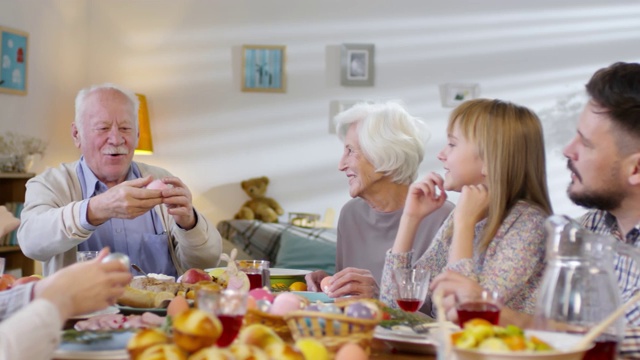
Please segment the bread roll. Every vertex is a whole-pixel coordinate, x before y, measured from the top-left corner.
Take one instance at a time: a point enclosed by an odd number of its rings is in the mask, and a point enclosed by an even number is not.
[[[198,309],[189,309],[177,315],[173,320],[173,333],[174,343],[187,352],[194,352],[206,347],[210,346],[216,343],[222,332],[222,325],[218,318],[203,311]]]
[[[124,293],[117,301],[118,304],[136,308],[154,308],[161,307],[164,301],[173,299],[175,295],[169,292],[156,292],[132,288],[132,287],[126,285]]]
[[[137,360],[144,350],[154,345],[163,344],[168,344],[170,340],[166,333],[157,329],[142,329],[134,334],[129,341],[127,345],[127,350],[130,356],[131,360]]]
[[[187,356],[180,348],[175,345],[171,344],[161,344],[152,346],[146,349],[136,360],[187,360]]]
[[[210,347],[202,349],[189,357],[189,360],[238,360],[230,351],[226,349],[222,349],[215,347]]]

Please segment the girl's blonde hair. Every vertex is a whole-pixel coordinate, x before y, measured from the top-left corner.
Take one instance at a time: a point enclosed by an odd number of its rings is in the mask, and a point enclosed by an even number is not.
[[[487,223],[479,245],[480,251],[485,251],[511,209],[520,199],[538,207],[548,215],[552,213],[546,178],[544,141],[542,127],[539,119],[534,112],[525,107],[499,100],[477,99],[464,102],[452,111],[446,131],[451,134],[456,125],[464,137],[475,144],[485,165],[488,190],[490,199]]]

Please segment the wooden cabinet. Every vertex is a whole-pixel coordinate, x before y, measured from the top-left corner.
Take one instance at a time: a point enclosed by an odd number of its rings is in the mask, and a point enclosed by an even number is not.
[[[24,202],[25,198],[25,188],[26,182],[35,175],[32,173],[0,173],[0,204],[4,204],[8,202]],[[20,268],[23,276],[31,275],[36,273],[35,261],[25,256],[18,246],[0,246],[0,257],[4,257],[6,261],[5,269],[13,269]]]

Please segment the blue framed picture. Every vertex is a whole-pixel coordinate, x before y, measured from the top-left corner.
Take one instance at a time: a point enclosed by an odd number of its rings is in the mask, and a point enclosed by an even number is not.
[[[286,53],[285,52],[285,46],[255,45],[243,45],[242,50],[242,57],[243,61],[242,68],[242,91],[249,92],[285,92],[286,87],[285,64]]]
[[[10,93],[22,95],[27,95],[27,80],[28,58],[28,33],[21,31],[4,27],[0,27],[0,92]]]

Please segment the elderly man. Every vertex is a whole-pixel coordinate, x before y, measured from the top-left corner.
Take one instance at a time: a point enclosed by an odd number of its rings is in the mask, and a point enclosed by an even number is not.
[[[337,230],[337,241],[336,272],[326,290],[331,297],[350,295],[362,297],[377,298],[379,294],[379,287],[386,251],[392,247],[399,224],[410,184],[416,179],[418,167],[424,157],[424,146],[429,134],[423,122],[412,116],[398,103],[360,103],[336,116],[337,132],[340,139],[344,144],[344,152],[339,164],[339,170],[345,172],[348,179],[350,196],[354,198],[344,205],[340,214]],[[447,202],[441,208],[425,218],[420,225],[413,248],[417,259],[426,251],[436,233],[454,207],[452,203]],[[306,276],[308,288],[312,291],[320,291],[320,281],[329,274],[322,271],[316,271]]]
[[[27,182],[25,207],[21,215],[22,222],[18,231],[18,239],[22,250],[27,256],[44,262],[44,274],[48,275],[65,266],[76,262],[76,250],[99,250],[107,246],[114,251],[126,254],[145,271],[176,276],[191,267],[203,268],[216,266],[221,252],[221,237],[215,228],[193,207],[191,193],[184,183],[164,169],[132,161],[138,138],[138,100],[134,94],[110,83],[81,90],[76,97],[76,117],[72,127],[72,135],[75,145],[81,150],[82,156],[78,161],[47,170]],[[159,186],[146,187],[154,180],[161,180]]]

